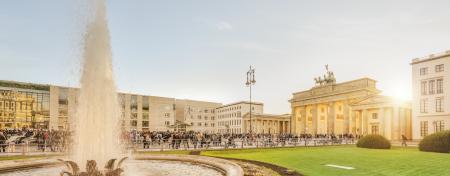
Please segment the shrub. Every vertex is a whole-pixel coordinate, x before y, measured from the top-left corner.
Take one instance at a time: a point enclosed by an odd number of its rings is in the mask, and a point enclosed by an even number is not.
[[[380,135],[367,135],[358,140],[357,145],[357,147],[361,148],[380,149],[389,149],[391,148],[391,144],[389,140],[388,140],[384,137]]]
[[[446,153],[450,153],[450,131],[442,131],[444,132],[440,132],[429,135],[424,138],[419,144],[419,149],[420,151],[433,152]]]

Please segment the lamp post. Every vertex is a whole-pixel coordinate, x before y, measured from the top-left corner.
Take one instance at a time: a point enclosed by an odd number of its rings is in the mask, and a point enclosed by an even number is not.
[[[256,82],[255,77],[255,69],[250,66],[250,68],[248,72],[247,73],[247,79],[246,86],[249,87],[250,93],[249,97],[250,103],[250,110],[249,114],[250,124],[250,134],[252,134],[252,103],[252,84],[253,86]]]

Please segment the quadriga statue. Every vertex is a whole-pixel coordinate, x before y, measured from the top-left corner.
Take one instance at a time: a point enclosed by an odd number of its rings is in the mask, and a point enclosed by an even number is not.
[[[113,159],[109,160],[105,167],[106,168],[102,171],[98,170],[96,161],[92,160],[87,161],[86,168],[86,172],[80,172],[80,168],[79,167],[76,163],[72,161],[68,161],[60,160],[59,161],[63,162],[66,166],[68,171],[62,171],[59,176],[121,176],[124,171],[121,167],[122,163],[128,158],[126,157],[122,158],[118,163],[116,168],[115,165],[116,159]]]

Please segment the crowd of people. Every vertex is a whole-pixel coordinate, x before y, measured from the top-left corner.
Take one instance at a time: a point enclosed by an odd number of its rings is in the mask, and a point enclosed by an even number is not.
[[[234,147],[246,145],[276,145],[297,144],[303,142],[303,144],[310,142],[342,143],[344,141],[353,143],[362,136],[357,135],[355,136],[351,134],[334,135],[320,134],[315,135],[307,134],[298,135],[286,134],[252,134],[248,133],[244,134],[233,134],[205,133],[189,131],[191,132],[154,132],[133,131],[129,132],[122,133],[122,140],[131,145],[142,145],[143,149],[148,149],[152,146],[160,146],[166,143],[172,149],[186,148],[187,149],[193,148],[195,149],[200,148],[219,147]]]
[[[36,145],[38,151],[59,151],[61,152],[66,150],[69,142],[69,134],[67,131],[59,130],[34,129],[28,129],[25,128],[21,129],[8,129],[0,130],[0,152],[6,152],[6,149],[12,144],[16,145],[21,144]]]
[[[347,134],[338,135],[316,134],[317,135],[307,134],[296,135],[288,134],[255,134],[251,133],[241,134],[230,134],[208,133],[195,132],[191,131],[187,132],[159,131],[150,132],[148,131],[138,131],[134,130],[127,132],[123,132],[120,137],[125,146],[132,147],[141,147],[144,149],[149,149],[152,147],[161,147],[166,146],[172,149],[178,149],[182,148],[187,149],[194,148],[192,149],[215,147],[237,147],[247,145],[271,146],[278,145],[284,146],[287,144],[296,144],[301,143],[306,144],[309,142],[327,142],[340,143],[344,140],[353,143],[362,136]],[[0,130],[0,152],[6,152],[7,147],[13,144],[24,144],[36,146],[37,151],[43,151],[62,152],[67,151],[71,141],[71,133],[67,131],[59,130],[33,129],[12,129],[8,130]]]

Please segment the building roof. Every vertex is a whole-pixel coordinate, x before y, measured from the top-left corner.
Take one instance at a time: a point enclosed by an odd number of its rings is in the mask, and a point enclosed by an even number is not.
[[[376,80],[366,77],[364,78],[362,78],[354,80],[338,83],[337,83],[333,85],[316,86],[311,88],[312,89],[296,92],[292,94],[294,95],[299,94],[311,91],[312,90],[322,87],[331,86],[338,86],[343,85],[350,84],[354,82],[362,81],[367,80],[375,82],[377,82]]]
[[[269,114],[256,114],[252,113],[252,117],[255,118],[290,118],[291,116],[291,114],[283,114],[279,115]],[[247,118],[249,117],[249,113],[246,113],[243,117],[243,118]]]
[[[0,87],[12,87],[22,89],[30,89],[34,90],[49,91],[50,89],[50,85],[39,84],[29,83],[13,81],[0,80]]]
[[[241,104],[250,104],[250,102],[248,101],[239,101],[241,102],[237,102],[229,104],[224,105],[217,108],[217,109],[221,108],[225,108],[227,107],[236,105]],[[254,105],[261,105],[263,106],[264,104],[260,102],[253,102],[252,100],[251,104]]]
[[[439,53],[431,54],[428,56],[423,57],[419,58],[416,58],[412,60],[411,65],[413,65],[421,63],[430,61],[440,59],[445,57],[450,56],[450,50],[447,50],[447,51]]]

